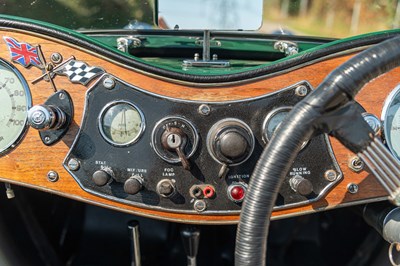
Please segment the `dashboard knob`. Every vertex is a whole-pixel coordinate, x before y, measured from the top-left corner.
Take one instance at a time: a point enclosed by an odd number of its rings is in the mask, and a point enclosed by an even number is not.
[[[303,196],[307,196],[311,194],[313,191],[313,184],[309,180],[302,177],[303,176],[296,175],[289,180],[290,188],[291,186],[292,190],[299,194]]]
[[[240,132],[236,131],[228,130],[224,135],[220,137],[219,143],[219,147],[220,151],[223,156],[232,160],[234,160],[238,158],[241,158],[246,155],[249,149],[249,143],[245,136],[243,136]]]
[[[112,174],[110,171],[103,169],[101,170],[99,170],[93,173],[92,177],[92,181],[98,186],[103,186],[108,183],[108,181],[112,178]]]
[[[136,175],[134,175],[125,181],[124,186],[124,191],[129,194],[131,194],[133,195],[138,193],[142,188],[143,180],[140,176]]]
[[[235,119],[227,119],[216,123],[210,130],[207,141],[209,151],[216,160],[224,164],[229,165],[239,164],[248,159],[252,152],[254,147],[254,137],[249,127],[242,121]]]
[[[66,120],[66,116],[64,112],[60,110],[57,106],[49,105],[36,105],[29,109],[28,114],[28,123],[31,127],[36,129],[40,131],[44,130],[57,129],[61,128],[65,124]]]

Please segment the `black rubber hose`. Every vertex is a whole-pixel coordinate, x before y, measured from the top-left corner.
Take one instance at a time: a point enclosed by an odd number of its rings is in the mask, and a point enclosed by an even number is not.
[[[237,231],[235,257],[235,265],[265,265],[268,230],[272,211],[282,182],[301,148],[302,143],[307,140],[318,130],[322,127],[318,122],[320,117],[344,105],[351,100],[367,82],[399,65],[400,61],[400,38],[394,38],[366,50],[345,63],[332,72],[310,95],[294,107],[285,119],[270,142],[264,150],[254,170],[243,206]]]

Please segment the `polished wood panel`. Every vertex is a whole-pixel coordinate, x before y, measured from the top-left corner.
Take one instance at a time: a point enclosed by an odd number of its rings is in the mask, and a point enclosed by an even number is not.
[[[0,159],[0,180],[26,186],[97,205],[145,216],[168,220],[197,223],[234,223],[238,221],[238,215],[220,216],[216,215],[178,214],[138,208],[115,202],[84,192],[61,165],[73,141],[81,122],[83,112],[86,87],[79,84],[73,84],[64,76],[56,76],[54,80],[57,88],[67,90],[73,99],[75,110],[74,123],[62,141],[50,147],[43,145],[36,131],[31,128],[22,143],[13,151]],[[300,81],[306,80],[315,87],[336,67],[354,55],[343,55],[311,64],[307,66],[274,76],[239,84],[214,87],[200,87],[188,84],[178,84],[147,75],[106,60],[72,45],[44,36],[39,36],[31,33],[8,30],[2,30],[0,35],[13,37],[17,40],[40,45],[48,62],[51,54],[55,52],[61,53],[65,59],[72,56],[93,66],[99,66],[103,68],[109,73],[117,76],[127,82],[150,92],[171,97],[190,100],[209,101],[207,102],[244,99],[270,93]],[[334,151],[344,175],[342,181],[321,200],[313,204],[274,212],[274,218],[279,218],[343,206],[357,202],[386,197],[386,193],[373,177],[366,172],[354,173],[348,168],[348,162],[354,155],[335,140],[332,141]],[[367,111],[379,117],[385,98],[400,80],[400,70],[396,69],[369,83],[358,96],[357,99]],[[42,104],[53,92],[49,82],[42,81],[34,85],[30,82],[42,74],[40,69],[33,67],[27,69],[15,63],[30,85],[34,104]],[[0,57],[9,61],[10,55],[2,38],[0,44]],[[47,173],[51,170],[56,171],[60,177],[58,181],[54,183],[47,180]],[[351,194],[346,190],[349,183],[359,184],[359,193]]]

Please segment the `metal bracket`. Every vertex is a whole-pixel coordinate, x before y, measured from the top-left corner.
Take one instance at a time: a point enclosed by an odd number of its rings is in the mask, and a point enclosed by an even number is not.
[[[124,37],[121,37],[117,39],[117,49],[123,52],[128,53],[129,51],[129,49],[141,47],[143,44],[143,40],[145,40],[145,38],[133,36],[128,36]]]
[[[198,40],[196,40],[196,44],[201,44],[202,42],[203,47],[202,60],[199,59],[199,55],[195,53],[194,59],[189,59],[183,60],[183,65],[182,63],[183,68],[192,67],[228,67],[230,66],[230,62],[225,60],[218,60],[218,57],[215,53],[211,61],[210,56],[210,46],[211,42],[210,35],[210,30],[204,30],[203,36],[203,40],[202,41]],[[221,45],[220,41],[219,43],[219,47]],[[218,41],[217,44],[218,46]]]
[[[66,117],[65,124],[60,128],[56,130],[49,130],[39,131],[40,138],[45,145],[49,146],[54,144],[60,140],[67,132],[72,121],[74,111],[73,108],[73,103],[71,98],[67,91],[63,90],[59,90],[48,98],[44,104],[47,105],[52,105],[56,106],[61,109],[64,113]]]
[[[276,41],[274,45],[274,49],[278,50],[283,53],[286,55],[284,56],[289,56],[297,54],[299,51],[298,46],[296,43],[288,41]]]

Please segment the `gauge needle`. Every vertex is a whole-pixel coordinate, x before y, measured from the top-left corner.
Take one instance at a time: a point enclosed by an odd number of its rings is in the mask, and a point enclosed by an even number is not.
[[[124,116],[123,114],[124,120],[125,134],[128,135],[126,121],[126,111],[128,110],[124,109]]]

